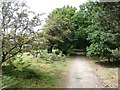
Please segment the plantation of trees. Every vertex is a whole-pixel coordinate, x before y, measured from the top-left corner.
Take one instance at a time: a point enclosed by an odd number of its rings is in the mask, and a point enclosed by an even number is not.
[[[45,24],[43,27],[43,31],[37,30],[34,28],[41,25],[42,21],[40,18],[43,14],[36,14],[29,9],[26,5],[25,3],[13,2],[9,2],[5,1],[7,2],[1,2],[0,7],[1,19],[0,32],[1,46],[0,44],[1,50],[0,48],[1,56],[1,66],[3,70],[3,74],[0,77],[4,78],[2,82],[9,83],[6,85],[3,83],[2,89],[11,86],[13,86],[17,83],[11,83],[6,81],[8,81],[15,82],[19,76],[14,78],[14,76],[12,78],[8,76],[14,75],[13,70],[15,73],[14,69],[24,74],[24,70],[29,70],[26,68],[28,68],[34,63],[32,62],[36,60],[37,57],[37,61],[36,65],[40,61],[47,61],[52,63],[58,61],[67,60],[73,50],[76,50],[85,52],[85,55],[90,58],[97,57],[98,60],[102,59],[103,60],[107,60],[109,63],[118,61],[118,62],[120,66],[120,10],[120,2],[88,2],[83,4],[79,6],[79,10],[78,10],[74,7],[68,5],[61,8],[57,8],[50,13],[49,14]],[[34,56],[32,61],[27,62],[22,58],[26,52],[28,57],[30,56]],[[30,75],[30,77],[37,77],[37,74],[36,74],[32,76],[33,72],[34,71],[29,71],[28,76],[22,78],[25,79]],[[21,75],[23,74],[18,73]]]

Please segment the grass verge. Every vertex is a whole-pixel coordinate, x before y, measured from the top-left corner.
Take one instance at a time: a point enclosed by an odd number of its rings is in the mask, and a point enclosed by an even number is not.
[[[20,62],[18,59],[19,64],[15,64],[19,66],[17,68],[13,68],[8,65],[7,64],[4,68],[3,66],[3,73],[2,77],[6,77],[5,78],[4,80],[3,78],[3,87],[12,88],[54,88],[61,87],[60,84],[64,76],[64,73],[66,69],[69,62],[69,60],[60,60],[50,63],[49,63],[38,58],[34,58],[30,55],[28,56],[26,52],[23,56],[23,62],[22,60],[20,64]],[[9,76],[10,80],[5,79],[7,78],[8,78]],[[6,86],[6,82],[10,82],[7,84]],[[15,60],[16,62],[15,63],[18,61],[16,60]],[[29,63],[31,64],[28,65],[28,63]],[[10,84],[11,82],[11,86]],[[27,66],[26,64],[27,63]]]

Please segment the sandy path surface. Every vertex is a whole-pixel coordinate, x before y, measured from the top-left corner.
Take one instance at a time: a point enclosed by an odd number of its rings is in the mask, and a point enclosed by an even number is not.
[[[70,67],[70,71],[69,73],[67,85],[66,87],[69,88],[105,88],[105,86],[103,82],[99,80],[98,79],[98,78],[95,74],[95,70],[94,72],[92,65],[91,67],[89,63],[88,63],[89,61],[86,57],[82,56],[78,57],[76,57],[74,61],[72,63]]]

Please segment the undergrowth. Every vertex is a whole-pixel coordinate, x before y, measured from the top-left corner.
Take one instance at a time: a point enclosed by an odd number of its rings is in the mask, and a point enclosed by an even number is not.
[[[1,77],[2,77],[2,85],[1,89],[6,88],[52,88],[57,87],[57,82],[59,82],[62,77],[62,72],[64,72],[65,68],[67,65],[66,56],[65,56],[61,53],[58,54],[58,55],[54,52],[50,54],[46,54],[48,53],[44,51],[42,51],[38,57],[34,57],[30,54],[28,53],[24,53],[22,57],[17,58],[12,62],[15,66],[16,67],[12,67],[8,64],[6,64],[1,68],[3,69],[3,73]]]

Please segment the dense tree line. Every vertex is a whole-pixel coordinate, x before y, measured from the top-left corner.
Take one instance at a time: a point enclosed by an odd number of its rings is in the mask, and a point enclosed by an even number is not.
[[[0,36],[1,34],[1,52],[2,62],[9,61],[10,61],[19,54],[21,54],[25,52],[29,52],[33,54],[33,55],[37,55],[40,51],[42,49],[48,48],[48,53],[51,53],[53,48],[61,51],[65,54],[67,54],[70,50],[77,49],[83,50],[87,52],[87,56],[91,57],[95,56],[103,58],[107,58],[110,62],[111,59],[116,60],[120,60],[120,29],[119,31],[120,25],[120,3],[118,2],[113,3],[107,2],[102,3],[98,2],[88,2],[81,5],[80,6],[78,11],[75,7],[67,6],[62,7],[64,8],[58,8],[52,11],[49,15],[46,21],[43,32],[41,34],[39,31],[33,29],[37,26],[41,25],[40,14],[35,14],[34,12],[30,11],[28,7],[24,3],[14,2],[9,2],[5,1],[7,2],[1,2],[1,6],[0,10],[1,16],[1,22],[2,22],[0,27],[1,29]],[[46,46],[47,43],[47,48]]]
[[[106,58],[110,61],[112,59],[116,60],[120,60],[120,29],[119,31],[120,25],[120,3],[118,2],[113,3],[109,2],[103,2],[105,3],[97,2],[90,2],[80,5],[79,10],[80,11],[76,11],[76,8],[68,6],[66,7],[56,9],[49,15],[45,25],[44,28],[44,36],[45,34],[47,41],[48,39],[48,46],[51,47],[51,52],[53,47],[63,51],[63,53],[67,53],[70,49],[85,49],[83,50],[87,51],[87,56],[94,57],[92,56],[96,56],[102,58]]]

